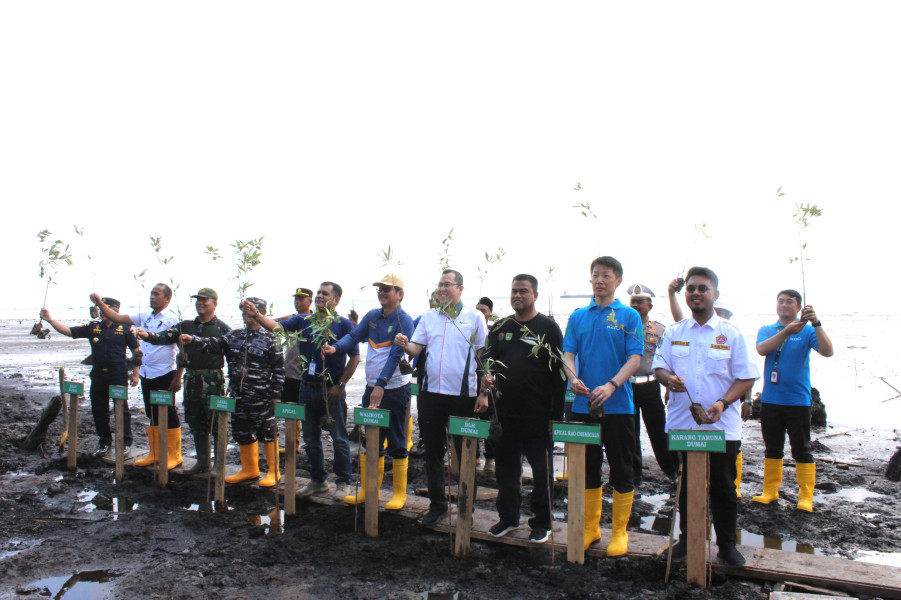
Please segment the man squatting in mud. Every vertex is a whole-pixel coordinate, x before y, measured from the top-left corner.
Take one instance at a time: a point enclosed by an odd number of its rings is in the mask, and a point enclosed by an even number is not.
[[[178,348],[174,346],[155,346],[142,341],[143,360],[140,369],[140,379],[146,414],[151,423],[147,428],[148,443],[150,450],[148,455],[135,461],[135,466],[150,466],[158,461],[157,446],[159,437],[158,432],[157,410],[162,410],[162,406],[156,407],[150,403],[151,391],[169,391],[176,394],[181,388],[181,377],[183,369],[177,366],[177,358]],[[90,298],[100,310],[103,316],[113,322],[128,325],[134,325],[150,333],[158,333],[178,324],[178,316],[169,307],[173,294],[172,289],[166,284],[158,283],[151,290],[149,302],[151,310],[147,312],[142,311],[134,316],[119,313],[110,309],[95,292]],[[181,451],[181,428],[177,409],[174,403],[166,408],[168,428],[167,435],[167,469],[173,469],[183,462]]]
[[[474,414],[477,389],[476,365],[485,343],[487,328],[484,316],[480,312],[462,305],[463,277],[458,271],[447,269],[442,272],[435,297],[439,307],[424,313],[412,336],[398,333],[393,342],[415,357],[427,348],[425,380],[417,400],[421,421],[421,432],[426,448],[426,468],[430,509],[422,519],[423,527],[434,527],[448,513],[448,503],[444,488],[444,457],[447,449],[446,428],[449,416],[469,417]],[[458,456],[462,456],[462,436],[452,436]]]
[[[738,503],[735,484],[736,474],[736,455],[741,442],[740,400],[760,375],[748,342],[738,328],[714,313],[714,302],[719,295],[717,276],[711,269],[693,266],[686,275],[686,300],[692,316],[673,325],[666,330],[653,364],[657,378],[670,392],[667,415],[667,431],[679,429],[708,429],[725,431],[726,452],[709,454],[709,491],[713,523],[719,549],[718,556],[729,566],[742,566],[746,561],[736,548],[736,536]],[[680,539],[671,550],[673,560],[682,560],[687,554],[686,518],[680,521]],[[692,402],[701,404],[710,422],[698,425],[690,410]],[[679,512],[686,515],[687,487],[683,485],[679,500]]]
[[[797,509],[808,512],[813,512],[813,493],[815,482],[815,463],[810,446],[810,417],[811,395],[810,372],[810,349],[816,350],[823,357],[833,356],[833,346],[812,306],[801,306],[802,296],[797,291],[789,289],[777,293],[777,322],[760,328],[757,339],[757,352],[766,357],[764,371],[764,387],[761,399],[760,425],[765,447],[763,494],[752,498],[754,502],[769,504],[779,498],[779,488],[782,481],[785,436],[788,432],[799,487]]]
[[[411,375],[402,373],[398,365],[404,356],[403,350],[392,343],[398,332],[408,336],[413,334],[413,320],[401,307],[404,291],[404,282],[398,275],[390,274],[373,284],[378,290],[378,298],[381,308],[369,311],[355,328],[332,345],[323,345],[322,352],[326,356],[341,352],[345,353],[357,348],[357,344],[367,340],[369,344],[366,363],[366,387],[362,397],[362,407],[367,408],[380,408],[390,411],[389,428],[379,428],[378,488],[380,488],[384,474],[386,453],[392,455],[393,496],[386,505],[386,509],[399,510],[405,505],[408,467],[407,424],[407,411],[411,398]],[[344,500],[350,505],[365,502],[365,488],[361,488],[357,495],[347,495]],[[366,462],[361,456],[360,461],[361,480],[366,481]],[[387,439],[387,450],[383,446]]]
[[[526,455],[533,474],[533,489],[531,494],[530,543],[543,543],[547,541],[551,527],[550,492],[548,481],[548,457],[553,445],[550,434],[550,420],[562,420],[566,385],[562,365],[558,360],[563,338],[559,326],[550,318],[538,312],[536,307],[538,281],[533,275],[521,274],[513,277],[510,300],[514,315],[498,321],[488,334],[483,364],[494,373],[486,373],[476,407],[479,412],[488,409],[489,387],[495,387],[495,410],[502,429],[500,437],[494,444],[498,490],[496,503],[499,521],[488,530],[493,537],[500,537],[519,526],[521,498],[522,456]],[[534,355],[529,341],[544,344]]]
[[[585,548],[601,538],[600,521],[602,514],[602,448],[606,449],[613,495],[612,533],[606,550],[607,556],[620,556],[628,551],[628,535],[626,531],[634,496],[632,455],[636,436],[630,379],[640,366],[643,352],[641,317],[633,308],[624,305],[615,298],[616,289],[622,283],[623,267],[614,257],[604,256],[594,259],[590,266],[590,278],[594,295],[588,306],[574,311],[569,319],[563,341],[564,362],[571,389],[576,396],[572,408],[574,421],[601,424],[601,445],[587,445],[586,450],[586,477],[584,539]],[[591,413],[603,407],[603,417]]]
[[[258,484],[262,487],[272,487],[278,484],[280,477],[278,465],[279,459],[277,445],[278,434],[273,405],[280,399],[284,378],[284,358],[275,336],[261,327],[258,321],[244,312],[243,317],[245,328],[233,330],[222,336],[204,337],[182,334],[178,339],[186,346],[193,346],[197,351],[210,354],[224,355],[228,364],[229,379],[228,393],[237,400],[232,422],[232,435],[239,445],[241,462],[240,472],[226,478],[226,483],[239,483],[260,477],[258,441],[263,441],[269,472]],[[262,314],[266,311],[266,300],[250,296],[245,302],[250,304]]]
[[[99,438],[99,447],[96,455],[103,456],[110,452],[112,445],[112,436],[109,420],[109,385],[136,386],[139,380],[139,369],[142,359],[142,354],[133,326],[115,325],[105,317],[81,326],[69,327],[52,319],[48,310],[44,308],[40,312],[41,319],[48,322],[57,332],[75,339],[85,338],[91,340],[91,355],[92,361],[90,395],[91,406],[96,432]],[[132,444],[131,413],[125,409],[123,422],[124,458],[129,456]],[[118,300],[106,297],[102,300],[111,310],[118,312],[120,305]],[[131,376],[127,374],[126,347],[131,351],[133,368]]]
[[[330,419],[329,431],[334,451],[334,467],[337,483],[332,498],[343,500],[348,494],[351,475],[350,445],[346,427],[347,408],[345,387],[361,361],[356,343],[348,352],[338,352],[322,359],[321,349],[328,341],[342,338],[353,329],[352,321],[340,316],[330,324],[327,333],[315,330],[317,324],[324,325],[339,303],[343,291],[340,285],[327,281],[321,283],[315,299],[316,309],[312,315],[298,314],[280,322],[267,317],[246,302],[242,306],[245,315],[252,316],[271,331],[299,332],[301,338],[297,342],[299,360],[304,367],[303,378],[297,401],[305,406],[305,417],[302,423],[304,449],[311,466],[309,483],[295,493],[300,498],[315,494],[321,494],[329,490],[322,446],[320,421],[327,415]]]
[[[207,473],[210,469],[210,427],[213,414],[209,407],[211,396],[223,396],[225,391],[224,365],[223,356],[201,352],[197,346],[187,346],[179,356],[179,368],[186,369],[183,381],[183,401],[185,417],[195,442],[197,461],[187,474]],[[137,334],[140,339],[152,345],[169,345],[178,343],[180,333],[201,337],[222,337],[232,329],[216,317],[215,312],[218,302],[218,293],[211,288],[202,288],[194,295],[197,317],[192,320],[186,320],[160,333],[149,333],[139,328]]]

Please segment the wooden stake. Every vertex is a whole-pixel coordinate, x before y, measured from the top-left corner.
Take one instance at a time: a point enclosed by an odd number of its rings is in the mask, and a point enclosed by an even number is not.
[[[168,480],[168,415],[167,406],[161,405],[156,405],[157,412],[158,432],[158,485],[161,487],[166,487]]]
[[[77,437],[78,415],[78,402],[79,396],[76,394],[70,394],[69,397],[68,451],[67,466],[68,470],[73,471],[77,470]]]
[[[285,438],[285,499],[284,503],[286,516],[291,516],[295,514],[296,472],[296,445],[297,431],[296,426],[298,421],[294,419],[286,419]]]
[[[567,482],[568,498],[567,556],[568,561],[584,565],[585,554],[584,547],[585,503],[585,445],[566,443],[566,450],[568,461],[568,478]]]
[[[474,493],[476,458],[478,446],[478,438],[472,437],[464,437],[462,447],[462,455],[460,463],[460,474],[457,504],[458,510],[455,535],[454,555],[458,558],[466,558],[470,555],[472,520],[472,511],[474,499]]]
[[[708,512],[707,501],[707,472],[709,456],[707,452],[687,452],[687,502],[686,513],[681,517],[686,519],[687,545],[687,583],[707,588],[706,552],[707,548],[707,516]]]
[[[128,400],[114,400],[115,422],[116,433],[115,438],[115,479],[118,483],[124,480],[124,410]]]
[[[366,477],[363,483],[365,496],[364,530],[366,537],[378,537],[378,516],[380,497],[380,492],[378,484],[378,468],[380,444],[380,427],[365,425],[366,449],[365,459],[366,463]]]
[[[450,458],[450,463],[448,468],[450,475],[456,477],[460,475],[460,458],[457,454],[456,449],[456,444],[451,443],[449,448]]]
[[[59,375],[60,395],[62,403],[63,421],[66,425],[60,436],[58,447],[59,452],[61,453],[68,437],[68,395],[63,392],[63,385],[65,378],[65,368],[61,367],[59,369]]]
[[[215,456],[215,480],[214,501],[224,506],[224,497],[226,470],[227,439],[228,429],[229,413],[222,411],[216,411],[216,424],[217,430]]]

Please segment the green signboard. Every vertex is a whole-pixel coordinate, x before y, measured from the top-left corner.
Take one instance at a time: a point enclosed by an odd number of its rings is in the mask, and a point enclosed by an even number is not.
[[[356,425],[380,427],[385,428],[389,427],[390,417],[390,411],[381,409],[374,409],[358,407],[354,411],[354,424]]]
[[[218,396],[211,396],[210,401],[210,410],[233,413],[235,409],[235,399],[233,398]]]
[[[553,441],[558,442],[599,445],[600,443],[600,425],[596,424],[552,422],[552,433]]]
[[[127,400],[128,396],[127,388],[125,386],[111,385],[109,387],[109,395],[111,399],[118,400]]]
[[[417,383],[412,383],[411,386],[411,395],[416,396],[419,394],[419,387]]]
[[[725,452],[726,441],[725,436],[725,432],[721,430],[670,430],[668,433],[669,445],[669,451]]]
[[[287,403],[275,403],[275,417],[287,419],[302,420],[305,418],[305,405]]]
[[[454,417],[449,418],[448,430],[451,435],[458,435],[486,439],[489,435],[490,422],[477,419]]]
[[[567,389],[565,396],[565,402],[568,403],[573,403],[575,400],[575,395],[573,391],[569,389]]]
[[[80,396],[84,394],[84,387],[83,383],[64,381],[62,388],[64,393]]]
[[[171,406],[174,405],[174,395],[172,392],[160,390],[152,390],[150,398],[150,404],[155,405]]]

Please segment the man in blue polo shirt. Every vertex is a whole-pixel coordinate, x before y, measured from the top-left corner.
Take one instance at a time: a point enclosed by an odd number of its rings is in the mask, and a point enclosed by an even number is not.
[[[802,294],[790,289],[777,293],[777,322],[760,328],[757,340],[757,352],[766,357],[764,387],[761,399],[761,431],[765,446],[764,482],[762,495],[751,498],[756,503],[769,504],[778,499],[782,477],[785,436],[788,432],[799,487],[797,509],[812,513],[812,502],[815,479],[815,462],[810,449],[810,417],[811,395],[810,370],[810,349],[825,357],[833,356],[833,346],[812,306],[802,307]],[[801,311],[801,319],[796,318]]]
[[[381,308],[370,310],[352,331],[333,345],[325,345],[322,350],[325,355],[348,351],[359,343],[368,340],[368,347],[366,363],[366,386],[362,399],[362,407],[367,408],[378,408],[390,411],[389,428],[380,428],[380,457],[378,463],[378,483],[380,488],[384,474],[386,453],[391,455],[394,493],[386,508],[396,510],[403,508],[406,502],[406,492],[408,464],[407,433],[407,410],[411,397],[411,375],[402,373],[398,365],[404,356],[403,350],[394,344],[394,337],[399,333],[410,336],[414,333],[413,320],[400,306],[404,293],[404,282],[397,274],[389,274],[373,284],[378,290],[378,298]],[[344,499],[349,505],[365,502],[365,489],[361,488],[357,494],[348,496]],[[366,481],[365,459],[360,457],[361,480]],[[387,450],[383,446],[387,439]]]
[[[305,417],[301,425],[305,451],[310,464],[311,481],[296,493],[301,498],[314,494],[321,494],[328,491],[322,446],[320,421],[326,414],[331,417],[329,432],[333,443],[336,486],[332,499],[343,500],[348,494],[351,474],[350,447],[346,426],[345,385],[352,377],[360,361],[359,351],[355,343],[345,352],[338,352],[323,358],[320,351],[328,342],[342,338],[354,328],[352,322],[345,317],[339,317],[329,326],[327,335],[318,335],[317,323],[324,324],[341,300],[342,287],[328,280],[321,283],[315,298],[316,311],[310,315],[298,314],[279,322],[259,314],[256,318],[263,326],[272,331],[279,329],[289,332],[300,332],[301,339],[297,345],[299,358],[304,370],[298,401],[305,406]]]
[[[634,495],[632,455],[635,443],[634,409],[630,379],[640,366],[643,353],[643,332],[641,318],[636,310],[619,302],[614,296],[617,288],[622,283],[623,269],[621,263],[613,257],[603,256],[592,261],[590,268],[594,297],[588,306],[577,310],[570,316],[563,341],[564,362],[571,389],[576,395],[572,410],[574,421],[601,424],[601,445],[586,447],[585,548],[601,537],[599,522],[602,514],[602,487],[601,480],[602,446],[606,449],[613,488],[612,536],[606,551],[608,556],[618,556],[626,553],[628,546],[627,525]]]

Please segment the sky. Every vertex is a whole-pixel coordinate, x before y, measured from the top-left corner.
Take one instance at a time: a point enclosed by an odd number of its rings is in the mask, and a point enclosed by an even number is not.
[[[449,264],[464,274],[464,299],[507,294],[511,275],[524,272],[538,276],[540,294],[588,293],[588,264],[599,254],[615,255],[625,266],[624,284],[645,283],[660,295],[686,263],[707,265],[719,273],[721,290],[733,297],[800,286],[799,235],[792,218],[795,203],[813,203],[824,211],[806,230],[806,288],[816,303],[834,311],[854,292],[901,294],[901,280],[884,274],[894,252],[901,157],[901,80],[898,75],[900,5],[893,2],[616,3],[602,2],[340,2],[114,2],[7,2],[0,4],[0,187],[5,216],[0,222],[7,286],[0,309],[41,307],[47,281],[38,277],[42,228],[72,245],[74,266],[61,269],[49,291],[48,308],[80,305],[91,291],[143,304],[152,282],[174,280],[182,303],[201,286],[217,288],[221,305],[238,301],[232,242],[263,236],[262,263],[250,273],[251,293],[276,302],[276,312],[289,312],[294,288],[335,280],[358,309],[376,306],[372,282],[394,269],[407,281],[407,304],[420,307],[438,279],[442,241],[453,227]],[[384,266],[378,255],[389,247],[401,265]],[[488,265],[483,254],[505,251],[502,261]],[[224,257],[214,262],[203,252],[210,244]],[[155,255],[150,236],[161,236],[163,251]],[[133,276],[145,269],[147,290]],[[594,219],[573,206],[590,204]],[[156,256],[174,257],[164,268]]]

